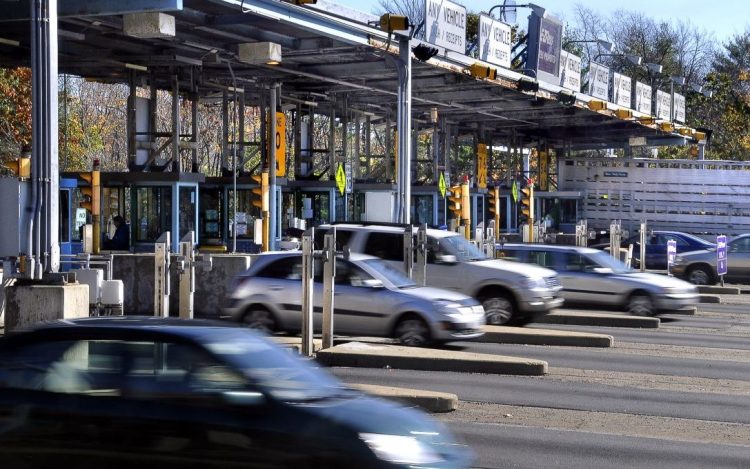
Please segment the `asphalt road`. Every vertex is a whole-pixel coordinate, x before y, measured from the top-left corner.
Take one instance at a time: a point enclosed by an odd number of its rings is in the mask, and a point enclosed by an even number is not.
[[[465,342],[448,347],[463,351],[542,359],[550,364],[549,374],[541,377],[495,375],[386,369],[334,368],[332,372],[347,382],[389,385],[455,393],[460,400],[457,412],[435,416],[445,423],[477,453],[476,468],[514,467],[535,468],[560,467],[591,468],[750,468],[750,331],[750,305],[701,305],[695,316],[666,315],[660,329],[643,329],[535,324],[531,327],[603,333],[614,335],[615,346],[609,349],[561,347]]]

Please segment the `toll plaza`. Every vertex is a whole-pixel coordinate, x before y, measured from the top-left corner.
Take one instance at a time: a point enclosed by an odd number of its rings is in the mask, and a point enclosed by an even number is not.
[[[90,175],[58,174],[56,133],[57,107],[36,100],[35,134],[30,180],[50,176],[38,196],[50,200],[59,192],[59,203],[46,203],[50,221],[32,229],[44,231],[41,244],[29,243],[22,222],[7,238],[15,241],[0,252],[10,270],[39,279],[60,269],[56,253],[86,251],[85,225],[91,225],[92,253],[100,253],[116,214],[125,218],[130,241],[118,258],[150,254],[164,244],[171,253],[181,253],[187,238],[195,250],[216,253],[255,253],[294,245],[291,238],[307,228],[334,221],[420,223],[464,231],[469,236],[493,220],[503,234],[533,233],[533,210],[546,210],[545,200],[562,199],[563,224],[574,230],[579,210],[576,192],[556,192],[557,162],[577,149],[629,148],[634,142],[651,145],[686,144],[703,141],[700,134],[642,100],[624,101],[582,93],[579,78],[574,92],[559,65],[561,32],[556,36],[555,69],[539,68],[540,30],[555,30],[556,19],[537,9],[529,11],[529,38],[510,53],[523,63],[519,68],[467,55],[466,37],[448,44],[430,35],[440,24],[413,25],[398,15],[375,16],[349,10],[326,0],[307,6],[278,0],[144,1],[124,2],[84,1],[41,2],[41,10],[24,1],[1,11],[0,67],[30,66],[38,72],[34,84],[40,95],[57,96],[57,72],[129,88],[124,111],[127,130],[127,172],[92,171]],[[220,106],[220,135],[200,135],[202,103]],[[144,292],[142,303],[130,302],[134,312],[151,312],[156,297]],[[201,146],[210,144],[219,156],[207,163]],[[81,199],[91,201],[91,210],[80,212]],[[523,197],[526,186],[536,187],[535,196]],[[497,204],[487,201],[497,186]]]

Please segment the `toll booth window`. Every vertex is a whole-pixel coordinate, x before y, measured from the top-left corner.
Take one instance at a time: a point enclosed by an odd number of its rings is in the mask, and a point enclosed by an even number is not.
[[[369,234],[365,248],[365,253],[371,255],[387,260],[399,261],[403,261],[403,235],[400,233],[380,233],[374,232]]]
[[[200,203],[199,224],[200,238],[202,242],[209,241],[219,241],[223,239],[224,216],[223,207],[223,191],[220,189],[201,189],[200,196]]]
[[[231,237],[233,228],[236,224],[238,239],[254,239],[254,230],[255,220],[261,217],[261,209],[252,205],[252,193],[250,189],[237,190],[238,202],[234,220],[232,220],[232,213],[231,209],[234,198],[233,191],[229,191],[228,215],[230,224],[230,230],[229,234]],[[256,241],[259,245],[260,240]]]
[[[136,241],[141,242],[155,242],[163,232],[171,230],[171,201],[172,189],[169,187],[141,187],[136,189],[136,204],[137,210],[136,217],[137,221],[136,234]]]
[[[433,216],[434,204],[434,200],[432,195],[421,195],[412,197],[411,216],[413,224],[419,225],[426,224],[430,225],[434,224]]]
[[[130,215],[126,209],[124,201],[126,198],[126,193],[129,189],[121,187],[102,187],[101,212],[102,220],[102,235],[107,239],[113,239],[117,227],[114,222],[114,217],[119,215],[125,219],[126,223],[130,224]]]
[[[299,216],[304,219],[311,219],[311,223],[308,223],[308,227],[313,226],[317,226],[331,222],[329,205],[330,195],[328,192],[303,192],[301,194],[299,208]],[[310,211],[313,213],[305,213],[307,204],[306,199],[310,200],[309,205]]]
[[[71,222],[70,218],[71,206],[71,196],[70,198],[71,191],[67,190],[60,190],[59,207],[59,242],[71,242]]]
[[[339,251],[343,250],[344,246],[348,245],[354,232],[345,230],[337,229],[336,232],[336,250]],[[316,229],[314,235],[314,248],[318,250],[324,249],[325,237],[329,230],[327,229]]]
[[[179,224],[180,238],[191,231],[195,232],[196,204],[196,189],[193,187],[179,187]]]
[[[340,192],[336,191],[335,196],[335,221],[346,221],[347,219],[346,215],[347,215],[346,205],[348,198],[340,194]]]

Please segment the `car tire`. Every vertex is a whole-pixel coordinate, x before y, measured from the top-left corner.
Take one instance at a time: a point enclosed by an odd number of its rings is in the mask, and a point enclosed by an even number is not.
[[[714,283],[713,276],[712,272],[705,266],[694,266],[689,269],[687,273],[687,280],[691,283],[697,285],[711,285]]]
[[[641,292],[636,292],[631,294],[626,305],[626,309],[631,315],[640,316],[653,316],[655,312],[653,301],[651,297],[647,293]]]
[[[277,329],[277,325],[276,320],[271,312],[266,308],[259,306],[252,306],[243,314],[241,322],[248,327],[269,334],[274,333]]]
[[[487,325],[507,325],[513,322],[515,313],[513,301],[504,294],[496,294],[483,298],[481,301],[485,311]]]
[[[423,319],[415,315],[411,314],[400,319],[394,328],[394,337],[398,340],[401,345],[418,347],[428,345],[431,341],[431,336],[429,327]]]

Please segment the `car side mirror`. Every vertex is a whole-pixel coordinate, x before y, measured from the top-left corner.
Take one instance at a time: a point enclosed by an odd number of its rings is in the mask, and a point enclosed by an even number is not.
[[[231,404],[245,406],[259,406],[266,403],[266,398],[261,392],[247,391],[226,391],[221,393],[222,398],[226,403]]]
[[[453,265],[457,263],[457,259],[455,255],[445,254],[436,254],[435,258],[435,262],[438,264],[442,264]]]

